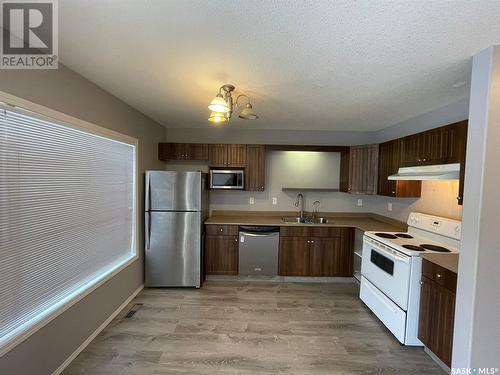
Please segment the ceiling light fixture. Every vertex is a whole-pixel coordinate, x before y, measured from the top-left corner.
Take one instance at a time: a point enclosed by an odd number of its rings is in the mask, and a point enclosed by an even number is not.
[[[227,121],[231,118],[233,111],[233,102],[232,93],[235,89],[234,85],[226,84],[221,86],[217,95],[210,103],[208,107],[211,111],[208,121],[214,123],[221,123]],[[238,102],[240,98],[245,97],[247,98],[247,103],[240,113],[239,118],[250,120],[258,119],[257,115],[254,111],[248,96],[244,94],[240,94],[235,100],[236,107],[239,107]]]

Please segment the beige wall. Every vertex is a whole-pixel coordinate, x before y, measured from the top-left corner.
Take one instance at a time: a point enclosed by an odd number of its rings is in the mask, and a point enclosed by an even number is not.
[[[297,192],[283,192],[282,187],[296,186],[307,187],[338,187],[339,167],[339,154],[309,153],[301,155],[303,160],[299,163],[294,156],[283,152],[273,151],[266,154],[266,190],[262,192],[230,191],[210,191],[210,210],[262,210],[269,211],[276,210],[280,211],[297,210],[294,204]],[[422,195],[420,199],[398,199],[379,196],[355,195],[338,192],[303,192],[305,199],[306,210],[311,211],[313,202],[318,199],[321,203],[321,210],[325,212],[372,212],[391,217],[405,222],[410,212],[416,211],[460,220],[462,215],[462,208],[457,203],[458,181],[424,181],[422,187]],[[191,162],[168,162],[166,168],[174,170],[199,170],[208,171],[207,163]],[[272,197],[278,198],[278,205],[272,205]],[[249,197],[254,197],[254,205],[249,204]],[[388,203],[392,203],[393,210],[388,212]],[[358,199],[362,200],[362,207],[358,206]]]
[[[0,71],[0,90],[61,112],[139,139],[139,151],[138,158],[141,180],[144,169],[164,169],[164,164],[157,159],[157,143],[165,140],[165,129],[160,125],[64,66],[60,64],[58,70],[40,71],[23,70],[15,71]],[[140,259],[132,264],[5,355],[0,360],[0,374],[51,374],[98,327],[143,283],[143,249],[140,250]],[[140,185],[140,211],[142,211],[142,179]],[[142,223],[140,223],[142,245]]]

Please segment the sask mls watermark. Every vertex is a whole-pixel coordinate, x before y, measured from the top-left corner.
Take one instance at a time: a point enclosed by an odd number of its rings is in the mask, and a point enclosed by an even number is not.
[[[0,68],[5,69],[58,69],[58,23],[57,0],[33,0],[29,1],[1,0],[1,39]]]

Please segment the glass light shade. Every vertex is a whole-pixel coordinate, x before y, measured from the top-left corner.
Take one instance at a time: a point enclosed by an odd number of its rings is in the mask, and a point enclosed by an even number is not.
[[[228,104],[224,99],[221,94],[218,94],[211,102],[209,106],[207,107],[213,112],[217,112],[226,113],[230,112],[230,109]]]
[[[255,113],[251,104],[249,102],[244,109],[243,109],[239,115],[239,118],[253,120],[258,118],[257,114]]]
[[[225,113],[218,112],[212,111],[208,119],[209,122],[216,123],[222,123],[227,121],[227,117],[226,117]]]

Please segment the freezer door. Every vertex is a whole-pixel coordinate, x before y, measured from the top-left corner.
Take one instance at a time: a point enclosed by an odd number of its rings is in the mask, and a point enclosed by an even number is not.
[[[199,211],[203,208],[201,206],[202,184],[202,172],[154,171],[146,171],[146,194],[145,211],[156,211],[160,210],[173,211]]]
[[[162,287],[189,286],[200,287],[201,275],[201,212],[156,212],[145,212],[146,231],[145,236],[145,285],[151,287]]]

